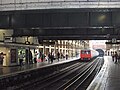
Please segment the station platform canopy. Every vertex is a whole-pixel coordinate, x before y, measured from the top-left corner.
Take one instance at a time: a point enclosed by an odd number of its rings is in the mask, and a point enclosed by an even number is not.
[[[114,37],[116,40],[120,40],[120,17],[119,19],[120,13],[120,0],[1,0],[0,5],[0,28],[3,29],[13,29],[13,37],[24,36],[34,36],[38,37],[39,41],[44,40],[95,40],[112,40]]]
[[[1,0],[0,5],[0,11],[4,11],[15,10],[23,10],[38,9],[48,9],[63,8],[120,8],[120,1],[118,0]]]

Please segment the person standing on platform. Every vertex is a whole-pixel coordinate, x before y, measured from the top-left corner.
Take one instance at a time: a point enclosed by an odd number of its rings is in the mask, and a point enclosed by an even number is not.
[[[48,56],[48,63],[50,63],[51,57],[51,53],[49,51]]]
[[[68,53],[66,51],[66,61],[68,58]]]
[[[118,55],[116,51],[114,55],[115,59],[115,63],[119,62],[118,61]]]
[[[29,53],[27,48],[25,53],[27,54],[25,54],[26,60],[25,58],[26,64],[29,64]]]
[[[34,63],[37,63],[37,55],[38,55],[37,51],[35,51],[34,58]]]
[[[23,64],[23,62],[24,54],[21,52],[23,51],[20,51],[19,60],[20,66],[24,65]]]
[[[53,63],[54,58],[54,54],[55,53],[51,52],[50,59],[51,59],[51,63]]]
[[[112,52],[112,59],[114,63],[114,52]]]
[[[108,57],[109,55],[109,50],[108,52]]]
[[[42,52],[41,57],[41,62],[43,62],[45,57],[45,56]]]
[[[29,49],[29,63],[32,64],[33,62],[32,57],[33,59],[32,53]]]

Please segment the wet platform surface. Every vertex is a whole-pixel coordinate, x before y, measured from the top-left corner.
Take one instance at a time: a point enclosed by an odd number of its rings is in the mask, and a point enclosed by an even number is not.
[[[104,64],[102,68],[99,73],[92,82],[87,89],[88,90],[120,90],[120,61],[119,61],[116,63],[113,61],[111,56],[104,56]]]
[[[18,73],[23,72],[33,69],[35,69],[45,67],[52,65],[61,63],[66,62],[67,62],[78,59],[79,58],[73,57],[75,58],[69,58],[68,60],[64,59],[60,59],[60,61],[54,60],[52,64],[50,63],[47,62],[49,61],[40,62],[33,64],[26,64],[22,66],[18,66],[6,67],[0,66],[0,77],[2,77],[8,75],[14,74],[20,72]]]

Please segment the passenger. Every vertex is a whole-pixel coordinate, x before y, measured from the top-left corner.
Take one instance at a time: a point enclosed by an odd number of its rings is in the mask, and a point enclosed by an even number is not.
[[[43,62],[45,58],[45,56],[42,52],[41,57],[41,62]]]
[[[27,65],[29,62],[29,54],[27,48],[26,50],[25,59],[26,57],[25,61]]]
[[[115,63],[119,62],[118,61],[118,55],[116,51],[114,56],[115,58]]]
[[[23,64],[23,62],[24,54],[21,52],[23,51],[20,51],[19,60],[20,66],[24,65]]]
[[[51,57],[51,53],[49,51],[48,56],[48,63],[50,63]]]
[[[120,60],[120,52],[118,55],[118,64]]]
[[[43,61],[41,60],[42,54],[42,53],[43,52],[39,51],[37,61],[39,62]]]
[[[66,52],[66,61],[68,58],[68,54]]]
[[[38,55],[37,51],[35,51],[34,58],[34,63],[37,63],[37,55]]]
[[[114,63],[114,51],[112,54],[112,59]]]
[[[51,52],[50,59],[51,59],[51,63],[53,63],[54,57],[54,53]]]
[[[32,64],[33,62],[32,57],[33,59],[32,53],[33,52],[29,51],[29,63]]]
[[[78,55],[77,50],[75,53],[76,53],[76,58]]]
[[[108,52],[108,57],[109,55],[109,50]]]

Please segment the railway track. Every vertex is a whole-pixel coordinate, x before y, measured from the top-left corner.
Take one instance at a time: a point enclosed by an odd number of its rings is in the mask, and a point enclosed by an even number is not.
[[[32,90],[84,90],[86,89],[81,89],[81,85],[83,85],[83,82],[84,84],[87,79],[88,79],[98,66],[100,62],[100,60],[98,57],[97,59],[90,62],[80,62],[72,65],[63,69],[59,70],[55,73],[47,76],[48,77],[42,78],[44,79],[37,80],[27,85],[23,86],[19,88],[16,89],[20,89],[24,88],[24,90],[29,90],[27,89]]]
[[[78,63],[74,64],[70,66],[60,70],[56,71],[53,73],[49,75],[48,75],[45,77],[41,79],[42,78],[32,81],[34,82],[29,82],[29,83],[25,85],[26,84],[21,84],[23,85],[15,88],[18,90],[24,88],[24,90],[28,90],[29,89],[33,90],[35,88],[32,88],[38,86],[42,83],[44,83],[52,80],[56,77],[59,77],[67,72],[68,72],[73,69],[77,68],[79,66],[83,67],[87,64],[85,63]]]
[[[67,90],[81,90],[79,88],[81,87],[82,83],[84,83],[86,79],[90,76],[93,71],[94,71],[98,64],[98,62],[96,63],[92,63],[95,64],[95,65],[88,66],[87,69],[83,69],[86,70],[82,73],[79,74],[81,75],[77,75],[67,82],[57,89],[58,90],[64,90],[62,89]]]

